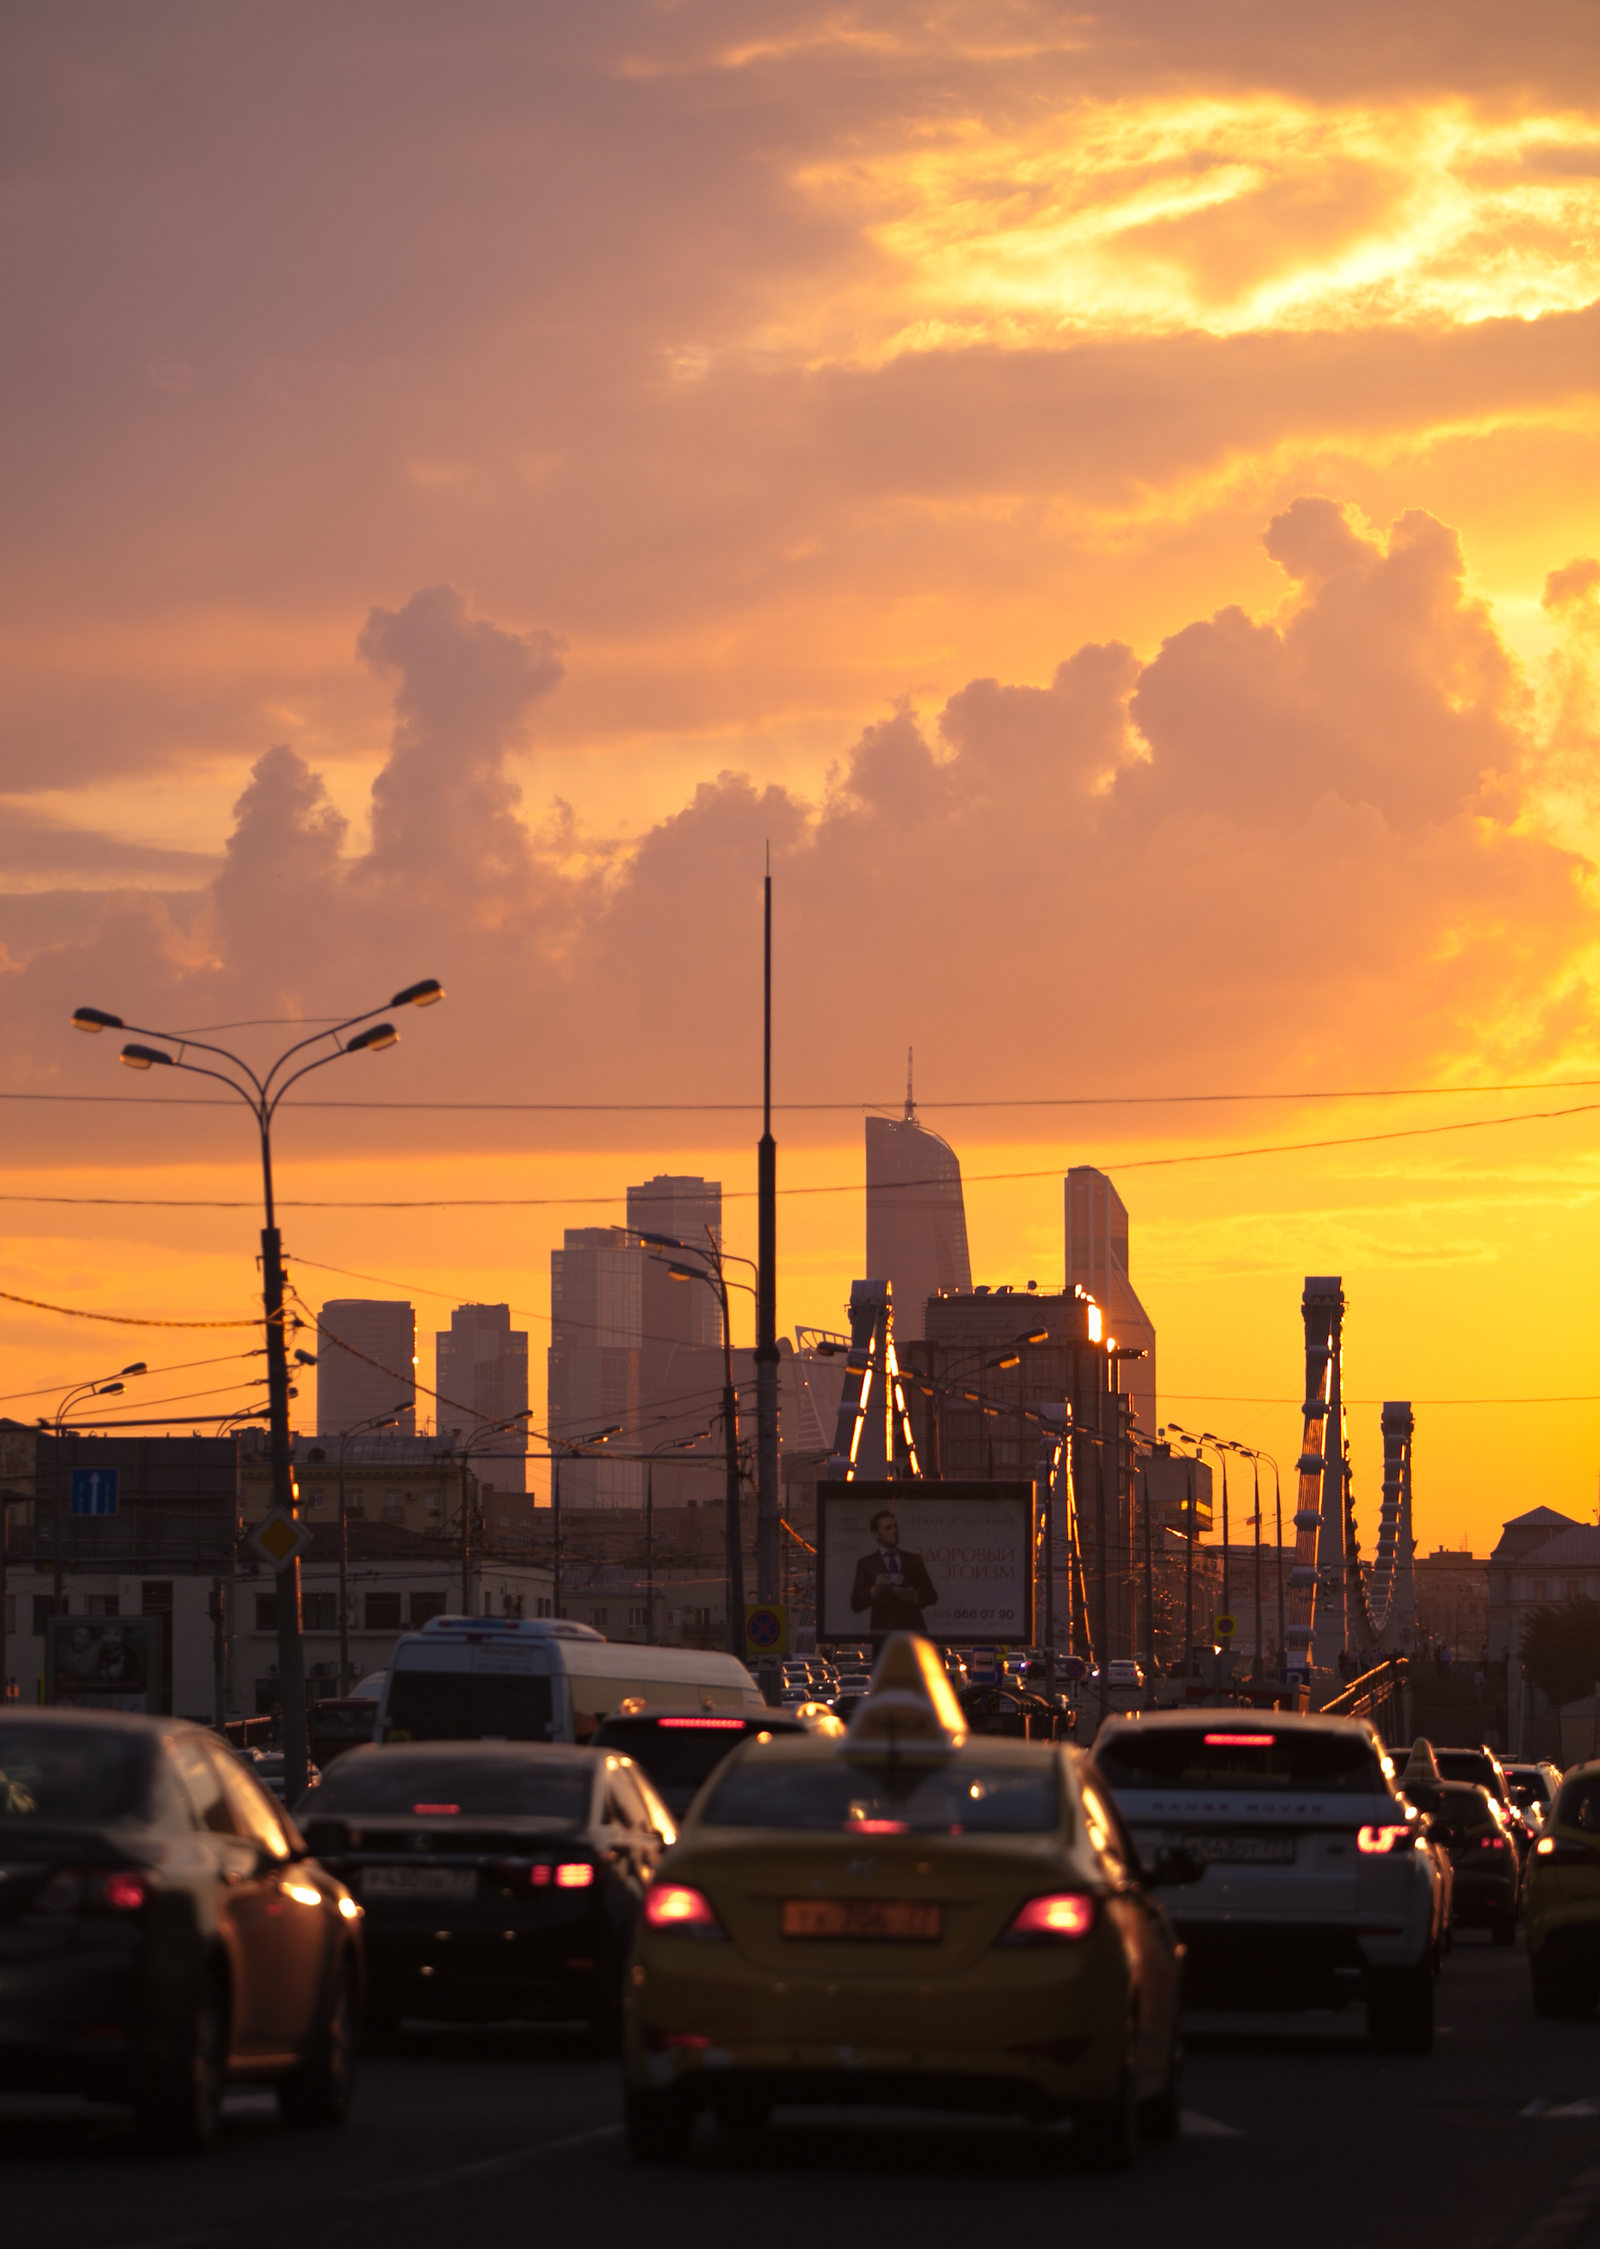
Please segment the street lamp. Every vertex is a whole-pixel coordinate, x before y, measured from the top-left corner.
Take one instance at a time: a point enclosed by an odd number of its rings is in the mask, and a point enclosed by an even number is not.
[[[655,1645],[654,1624],[655,1575],[654,1570],[653,1502],[653,1469],[655,1461],[672,1451],[688,1451],[712,1433],[708,1427],[685,1438],[664,1441],[645,1456],[647,1469],[645,1512],[647,1644]]]
[[[688,1267],[663,1259],[670,1277],[678,1281],[699,1280],[712,1289],[721,1309],[725,1375],[722,1411],[726,1469],[725,1542],[728,1578],[727,1625],[729,1651],[742,1659],[744,1646],[744,1601],[737,1392],[733,1371],[729,1287],[748,1285],[730,1281],[723,1268],[730,1256],[713,1235],[705,1248],[677,1237],[641,1232],[637,1239],[652,1247],[678,1250],[704,1259],[704,1267]]]
[[[563,1613],[560,1465],[562,1458],[586,1458],[585,1447],[602,1445],[621,1432],[623,1424],[614,1424],[595,1432],[569,1440],[552,1435],[548,1437],[552,1467],[552,1617],[559,1620]]]
[[[124,1378],[144,1375],[148,1370],[146,1362],[136,1362],[122,1368],[116,1378],[92,1380],[75,1385],[61,1398],[53,1417],[38,1417],[38,1427],[53,1428],[59,1448],[65,1444],[67,1414],[76,1404],[89,1397],[123,1395],[126,1386]],[[63,1473],[58,1451],[54,1519],[52,1591],[52,1614],[62,1614],[63,1592],[63,1557],[66,1519],[63,1508]]]
[[[469,1461],[477,1447],[492,1438],[504,1435],[532,1412],[531,1406],[521,1408],[508,1417],[486,1424],[463,1441],[459,1454],[461,1481],[461,1556],[462,1614],[472,1615],[470,1587],[471,1544],[470,1540],[471,1512],[469,1496]]]
[[[410,1401],[404,1401],[386,1413],[370,1417],[341,1432],[337,1466],[339,1674],[339,1691],[342,1696],[347,1694],[354,1675],[350,1659],[349,1608],[349,1554],[346,1479],[346,1447],[351,1436],[395,1426],[410,1405]]]
[[[214,1079],[236,1094],[253,1113],[259,1134],[265,1222],[261,1232],[262,1291],[267,1347],[273,1505],[292,1520],[295,1506],[289,1415],[289,1373],[281,1239],[276,1221],[270,1129],[285,1095],[301,1078],[344,1054],[382,1050],[396,1044],[400,1033],[387,1020],[346,1036],[382,1008],[369,1009],[289,1046],[261,1076],[233,1052],[178,1033],[126,1023],[120,1016],[82,1006],[70,1018],[75,1028],[93,1035],[110,1028],[168,1041],[178,1052],[130,1041],[119,1057],[130,1068],[173,1067]],[[292,1806],[305,1788],[307,1756],[304,1667],[298,1559],[293,1557],[278,1577],[288,1580],[278,1599],[278,1651],[286,1801]],[[443,985],[431,978],[407,986],[392,997],[388,1007],[431,1006],[444,998]],[[286,1070],[295,1058],[329,1039],[334,1049]],[[205,1053],[229,1067],[214,1068],[184,1059],[189,1052]]]

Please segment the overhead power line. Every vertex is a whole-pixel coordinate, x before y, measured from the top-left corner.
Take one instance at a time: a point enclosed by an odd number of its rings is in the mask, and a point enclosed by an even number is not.
[[[1117,1173],[1381,1144],[1574,1117],[1600,1110],[1600,1101],[1556,1109],[1312,1140],[1197,1151],[1158,1157],[1098,1157],[1094,1168]],[[604,1195],[536,1197],[329,1199],[279,1199],[279,1209],[314,1210],[439,1210],[577,1208],[626,1204],[626,1190]],[[256,1210],[256,1200],[186,1199],[5,1194],[0,1202],[50,1206],[176,1209]],[[963,1186],[1061,1177],[1061,1164],[1034,1169],[963,1174]],[[865,1193],[865,1179],[777,1189],[783,1197],[805,1197]],[[943,1176],[881,1183],[880,1192],[910,1191],[949,1184]],[[756,1199],[757,1189],[723,1189],[723,1201]]]

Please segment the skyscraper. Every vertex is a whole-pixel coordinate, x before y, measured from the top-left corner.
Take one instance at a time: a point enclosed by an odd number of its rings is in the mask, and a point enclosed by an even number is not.
[[[874,1278],[886,1278],[892,1283],[896,1337],[902,1341],[920,1340],[925,1332],[925,1307],[930,1296],[971,1291],[972,1283],[959,1160],[946,1141],[917,1122],[909,1075],[904,1118],[866,1118],[866,1272]]]
[[[403,1435],[415,1434],[415,1316],[411,1304],[389,1300],[344,1299],[328,1301],[321,1307],[317,1373],[317,1428],[320,1435],[338,1435],[403,1403],[396,1429]]]
[[[1133,1289],[1129,1276],[1129,1220],[1127,1211],[1108,1176],[1091,1166],[1071,1168],[1065,1179],[1065,1283],[1068,1291],[1080,1283],[1102,1308],[1107,1334],[1124,1346],[1144,1349],[1146,1355],[1142,1360],[1122,1363],[1121,1388],[1133,1398],[1141,1431],[1154,1435],[1157,1405],[1155,1326]]]
[[[529,1402],[529,1361],[527,1332],[511,1330],[509,1305],[468,1304],[452,1311],[450,1329],[436,1334],[437,1421],[441,1429],[461,1425],[464,1436],[474,1429],[525,1412]],[[527,1425],[526,1420],[482,1445],[482,1478],[502,1491],[526,1491]]]
[[[637,1237],[622,1227],[566,1229],[563,1248],[552,1252],[552,1336],[548,1360],[548,1415],[552,1449],[620,1424],[620,1442],[632,1450],[638,1446],[645,1258]],[[563,1508],[630,1507],[643,1505],[644,1469],[638,1461],[612,1460],[604,1456],[558,1460]]]

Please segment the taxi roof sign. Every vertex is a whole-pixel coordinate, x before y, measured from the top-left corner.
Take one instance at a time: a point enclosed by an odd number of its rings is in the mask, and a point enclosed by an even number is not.
[[[917,1633],[895,1633],[888,1638],[878,1660],[871,1687],[851,1717],[845,1747],[854,1750],[944,1754],[966,1741],[966,1719],[951,1687],[942,1662],[932,1642]]]

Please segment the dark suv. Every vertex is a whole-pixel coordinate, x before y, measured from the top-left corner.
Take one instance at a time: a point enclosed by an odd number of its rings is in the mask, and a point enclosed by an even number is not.
[[[225,2081],[270,2080],[289,2122],[341,2123],[350,2095],[364,1974],[359,1909],[344,1886],[310,1859],[295,1827],[222,1741],[197,1725],[96,1711],[14,1710],[0,1714],[0,2091],[66,2091],[133,2105],[142,2138],[167,2150],[200,2151],[214,2140]]]

